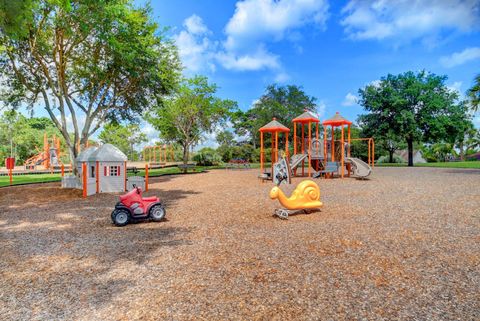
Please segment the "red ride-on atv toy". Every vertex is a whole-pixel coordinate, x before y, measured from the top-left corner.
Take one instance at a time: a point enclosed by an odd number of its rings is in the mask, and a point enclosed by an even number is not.
[[[113,223],[117,226],[124,226],[131,222],[142,220],[150,219],[156,222],[160,221],[166,216],[166,210],[158,197],[150,197],[142,198],[142,189],[134,185],[131,191],[124,195],[120,196],[120,201],[115,206],[115,208],[111,215]]]

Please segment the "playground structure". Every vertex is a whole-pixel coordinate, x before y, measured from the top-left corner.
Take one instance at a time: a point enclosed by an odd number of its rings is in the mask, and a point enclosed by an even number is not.
[[[308,176],[311,177],[312,167],[312,130],[315,126],[315,139],[318,140],[319,136],[319,119],[309,111],[305,109],[303,114],[293,119],[294,131],[294,151],[291,160],[291,167],[294,168],[294,174],[297,175],[297,164],[302,166],[301,176],[305,176],[305,164],[304,160],[308,157]],[[300,147],[297,151],[297,144],[298,140],[297,135],[297,124],[301,125]],[[318,157],[314,157],[317,170],[319,166],[319,161]],[[318,145],[315,147],[317,156],[319,154]],[[305,129],[307,129],[307,133],[305,133]]]
[[[27,159],[24,164],[24,168],[27,170],[36,170],[38,166],[42,166],[46,169],[51,169],[49,170],[64,168],[65,165],[62,162],[60,158],[61,156],[65,155],[61,150],[61,145],[60,138],[57,138],[54,134],[50,142],[48,138],[46,132],[44,135],[43,151],[41,151],[36,147],[38,153],[35,155]]]
[[[374,155],[375,147],[373,138],[351,138],[351,122],[341,116],[338,112],[332,117],[323,122],[323,139],[319,135],[320,120],[310,112],[305,109],[304,113],[292,120],[294,126],[293,149],[293,155],[289,157],[288,138],[289,129],[274,119],[260,129],[260,141],[261,151],[260,162],[261,172],[260,179],[274,179],[273,166],[278,160],[278,133],[285,133],[285,155],[289,162],[289,166],[293,176],[319,177],[323,174],[327,177],[332,177],[336,174],[343,178],[352,174],[359,178],[369,177],[374,166]],[[264,172],[265,159],[264,154],[265,149],[263,135],[266,131],[272,134],[272,139],[272,168],[271,172]],[[367,162],[351,156],[351,144],[356,141],[364,141],[368,143],[368,158]],[[298,125],[300,125],[300,136],[297,136]],[[336,135],[340,134],[340,139],[336,139]]]
[[[279,134],[284,134],[285,138],[285,149],[288,159],[288,134],[290,131],[290,129],[280,123],[273,117],[272,121],[267,124],[259,129],[260,133],[260,166],[263,179],[271,179],[273,176],[273,168],[274,164],[278,161],[278,156],[279,148],[278,150],[279,142]],[[264,172],[265,155],[264,142],[264,133],[270,133],[271,137],[271,168],[270,172]]]
[[[144,161],[150,164],[156,164],[161,163],[174,162],[175,157],[174,156],[174,149],[173,145],[169,145],[163,144],[164,145],[147,146],[143,149],[142,153],[143,157],[143,161]]]

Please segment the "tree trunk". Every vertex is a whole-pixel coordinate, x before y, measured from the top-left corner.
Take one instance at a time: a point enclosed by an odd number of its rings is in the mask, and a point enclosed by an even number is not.
[[[408,166],[413,166],[413,139],[409,138],[407,139],[408,151]]]
[[[188,164],[189,154],[189,146],[188,144],[184,144],[183,147],[183,164],[186,165]],[[187,173],[187,169],[186,166],[183,170],[184,173]]]
[[[464,143],[463,141],[459,143],[460,159],[462,161],[466,160],[465,159],[465,152]]]
[[[394,151],[390,150],[389,151],[389,163],[393,163],[394,162],[393,159]]]

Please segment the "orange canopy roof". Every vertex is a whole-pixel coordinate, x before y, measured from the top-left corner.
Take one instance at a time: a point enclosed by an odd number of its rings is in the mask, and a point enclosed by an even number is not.
[[[260,132],[273,132],[271,133],[278,132],[288,132],[291,130],[285,126],[277,121],[276,118],[273,118],[273,120],[264,126],[259,129]]]
[[[326,125],[330,125],[334,126],[351,125],[352,123],[353,122],[349,121],[340,115],[339,112],[335,112],[337,113],[332,117],[326,120],[321,124]]]
[[[296,123],[306,123],[313,122],[318,123],[319,121],[319,119],[309,111],[305,109],[303,113],[299,116],[293,119],[293,122]]]

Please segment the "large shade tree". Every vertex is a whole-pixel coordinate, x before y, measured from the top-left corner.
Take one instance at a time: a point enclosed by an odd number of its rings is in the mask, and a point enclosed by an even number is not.
[[[2,100],[13,107],[24,105],[33,110],[44,109],[60,131],[74,159],[92,134],[106,121],[116,121],[133,118],[154,101],[157,105],[161,96],[170,92],[175,85],[180,67],[176,50],[173,44],[165,39],[151,18],[149,7],[134,7],[131,0],[36,0],[16,1],[0,0],[0,79],[5,90],[2,94]]]
[[[255,102],[251,109],[244,112],[238,111],[232,115],[232,119],[236,133],[241,136],[248,136],[255,148],[258,144],[259,138],[258,130],[263,126],[272,120],[273,117],[286,126],[293,129],[292,119],[300,115],[306,110],[316,112],[317,106],[315,97],[307,95],[300,86],[292,85],[283,86],[273,85],[269,85],[266,89],[264,94]]]
[[[234,101],[221,99],[215,96],[217,90],[217,86],[208,82],[207,77],[197,76],[190,79],[185,79],[179,87],[176,93],[165,101],[163,105],[155,107],[151,111],[146,117],[153,127],[160,132],[160,137],[166,141],[175,142],[181,145],[183,149],[183,160],[184,164],[188,164],[190,148],[196,144],[203,138],[205,134],[214,132],[216,127],[225,122],[232,111],[236,109],[237,105]]]
[[[474,112],[478,111],[480,104],[480,74],[478,74],[474,79],[474,83],[471,88],[467,91],[467,93],[471,107]]]
[[[128,156],[130,160],[138,160],[138,154],[135,149],[139,144],[144,143],[148,141],[146,134],[141,131],[139,125],[134,123],[130,124],[124,125],[113,123],[109,123],[104,126],[98,137],[103,143],[107,143],[115,145],[117,147]]]
[[[413,167],[413,145],[415,141],[430,142],[434,143],[452,137],[458,137],[459,132],[464,131],[464,125],[469,119],[463,104],[458,102],[458,93],[449,89],[445,83],[447,77],[437,75],[423,71],[417,73],[409,71],[398,75],[389,74],[378,83],[369,85],[359,90],[360,99],[359,103],[370,113],[359,117],[359,122],[362,128],[379,133],[384,137],[394,135],[407,143],[408,151],[408,165]]]

